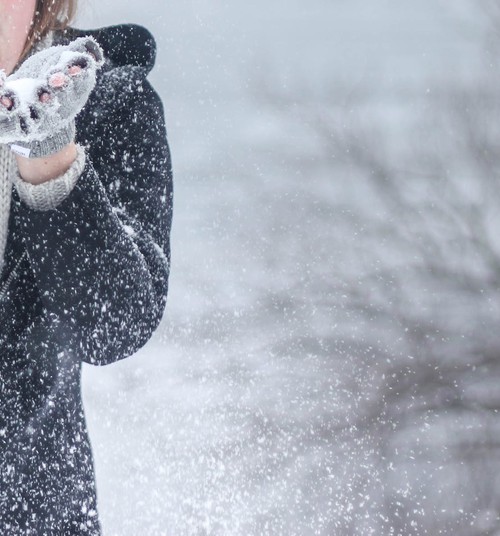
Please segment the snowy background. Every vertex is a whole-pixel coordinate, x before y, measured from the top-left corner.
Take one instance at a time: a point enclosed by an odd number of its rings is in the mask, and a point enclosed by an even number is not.
[[[88,29],[128,21],[148,26],[158,40],[158,62],[150,78],[163,98],[174,165],[174,212],[169,302],[163,322],[153,339],[139,354],[107,368],[84,368],[84,399],[95,455],[101,516],[106,536],[415,535],[500,535],[500,389],[500,272],[499,41],[500,15],[495,1],[439,0],[273,0],[144,0],[137,2],[84,0],[76,26]]]

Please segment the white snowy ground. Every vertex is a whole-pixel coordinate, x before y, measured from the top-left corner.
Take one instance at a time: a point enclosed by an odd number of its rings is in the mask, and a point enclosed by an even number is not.
[[[419,2],[315,0],[308,1],[143,0],[137,4],[95,0],[82,10],[81,27],[95,27],[121,22],[138,22],[152,29],[159,43],[158,64],[151,78],[164,100],[175,173],[175,197],[169,301],[163,323],[151,342],[137,355],[110,367],[84,369],[84,399],[96,461],[99,498],[105,536],[272,535],[342,535],[355,517],[358,534],[370,534],[371,523],[364,514],[375,506],[367,491],[377,484],[377,470],[370,456],[369,438],[342,436],[337,429],[354,417],[359,400],[376,388],[353,357],[357,352],[341,339],[359,332],[355,317],[347,324],[342,314],[342,294],[331,281],[338,281],[337,265],[348,271],[344,255],[356,240],[356,230],[343,227],[337,209],[363,196],[356,185],[335,177],[326,167],[300,158],[303,145],[314,144],[301,124],[287,116],[286,106],[270,105],[261,94],[267,86],[300,101],[302,89],[324,95],[332,84],[352,85],[389,98],[374,102],[391,122],[396,114],[389,92],[398,87],[424,88],[427,77],[467,71],[477,51],[462,34],[449,5],[429,0]]]

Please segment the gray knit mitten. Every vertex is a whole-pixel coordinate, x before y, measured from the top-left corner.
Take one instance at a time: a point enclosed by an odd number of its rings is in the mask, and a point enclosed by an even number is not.
[[[0,70],[0,143],[8,144],[13,151],[25,157],[38,158],[56,153],[75,138],[75,118],[85,104],[96,82],[96,72],[104,64],[103,51],[93,37],[81,37],[66,45],[53,46],[28,57],[16,72],[7,77],[4,72]]]

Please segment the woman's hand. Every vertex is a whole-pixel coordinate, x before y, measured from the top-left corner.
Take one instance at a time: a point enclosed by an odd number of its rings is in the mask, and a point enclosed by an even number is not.
[[[23,180],[32,184],[39,184],[63,175],[68,170],[75,159],[77,154],[75,143],[73,142],[67,145],[59,152],[49,156],[40,158],[27,158],[17,155],[16,157],[19,173]]]
[[[46,178],[58,169],[64,168],[71,157],[75,158],[75,150],[72,146],[75,134],[74,119],[86,103],[96,81],[96,72],[104,62],[102,49],[92,37],[82,37],[65,46],[54,46],[35,54],[27,59],[16,72],[8,77],[0,71],[0,143],[7,143],[15,153],[25,158],[34,159],[28,164],[19,159],[26,178],[32,176],[31,172],[37,168]]]

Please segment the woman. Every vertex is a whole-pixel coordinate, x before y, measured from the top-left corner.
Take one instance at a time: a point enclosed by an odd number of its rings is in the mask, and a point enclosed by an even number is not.
[[[0,68],[6,72],[0,79],[0,463],[0,535],[101,535],[97,512],[93,464],[82,405],[80,380],[82,361],[100,366],[130,356],[145,344],[161,320],[166,302],[170,261],[169,239],[172,215],[172,170],[161,101],[146,78],[155,61],[155,41],[148,31],[136,25],[122,25],[85,32],[68,26],[76,7],[73,0],[0,0]]]

